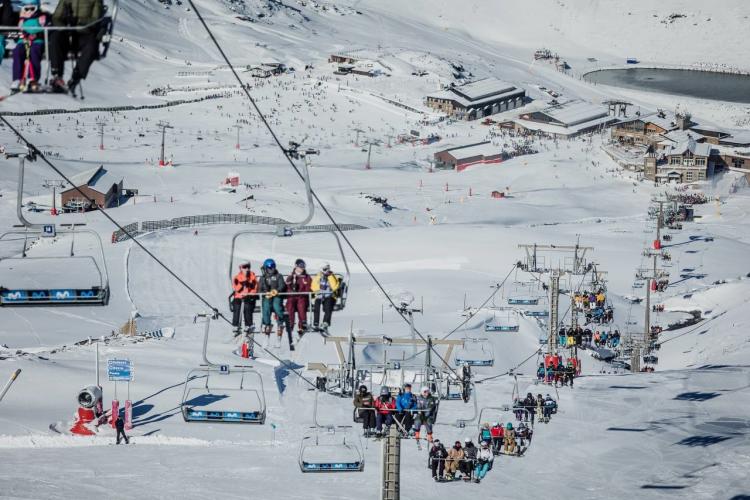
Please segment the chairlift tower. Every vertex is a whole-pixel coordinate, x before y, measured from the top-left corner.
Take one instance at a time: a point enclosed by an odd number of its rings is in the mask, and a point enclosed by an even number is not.
[[[548,354],[553,355],[557,353],[558,346],[560,277],[565,274],[574,275],[583,275],[595,268],[594,263],[587,263],[586,256],[589,251],[593,251],[593,247],[582,246],[577,242],[573,246],[526,244],[521,244],[518,246],[526,251],[526,261],[521,263],[522,269],[532,273],[550,273],[549,294],[549,301],[550,307],[548,329],[549,334],[547,348]],[[543,261],[544,254],[572,254],[572,260],[567,259],[563,256],[562,260],[556,263]]]
[[[240,130],[242,129],[242,125],[238,123],[232,126],[236,129],[236,140],[235,149],[239,150],[240,148]]]
[[[52,203],[50,213],[52,215],[59,215],[56,207],[56,189],[65,187],[66,184],[64,180],[60,179],[46,179],[43,184],[43,187],[52,190]]]
[[[100,150],[104,150],[104,128],[106,124],[106,123],[102,121],[99,121],[96,123],[99,128],[99,135],[100,141],[99,148]]]
[[[400,500],[400,485],[401,439],[396,425],[392,426],[383,442],[382,451],[382,481],[381,500]]]
[[[156,126],[161,129],[161,144],[160,153],[159,166],[162,167],[166,166],[165,155],[165,137],[166,129],[170,129],[175,128],[167,122],[163,121],[159,121]]]

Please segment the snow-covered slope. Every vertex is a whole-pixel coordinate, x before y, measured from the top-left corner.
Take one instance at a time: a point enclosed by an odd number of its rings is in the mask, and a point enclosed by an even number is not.
[[[579,69],[596,57],[598,64],[619,64],[630,55],[655,64],[719,63],[746,67],[748,8],[744,1],[725,0],[719,9],[696,1],[633,2],[595,1],[414,1],[276,2],[199,0],[197,4],[283,142],[302,139],[322,153],[311,160],[313,187],[337,221],[367,227],[345,234],[390,295],[411,292],[425,309],[415,320],[421,333],[441,338],[465,320],[465,308],[477,308],[508,274],[508,279],[488,306],[500,307],[531,283],[535,294],[545,294],[534,277],[512,267],[524,257],[520,243],[593,245],[592,258],[606,275],[618,331],[637,334],[643,330],[644,306],[627,300],[645,292],[633,287],[635,269],[647,263],[641,252],[655,237],[646,213],[650,199],[662,191],[624,174],[602,150],[600,135],[565,141],[528,139],[538,153],[457,173],[429,170],[429,160],[438,149],[492,139],[499,148],[521,140],[473,123],[440,122],[423,105],[422,96],[451,80],[451,62],[460,63],[477,76],[495,76],[524,86],[541,106],[540,85],[595,102],[623,94],[595,87],[532,60],[533,51],[546,45]],[[254,364],[263,376],[269,419],[265,426],[185,424],[179,411],[186,373],[201,362],[202,324],[193,317],[209,307],[181,285],[132,241],[111,244],[112,224],[96,212],[51,217],[45,213],[27,213],[34,222],[85,223],[102,236],[113,298],[107,307],[0,308],[0,382],[17,367],[23,372],[0,406],[0,496],[46,498],[90,496],[160,498],[378,498],[380,444],[365,441],[366,471],[350,475],[302,475],[296,461],[300,440],[312,424],[313,394],[305,383],[266,353]],[[500,460],[482,485],[432,484],[422,452],[410,441],[404,443],[402,499],[471,494],[493,498],[538,498],[554,490],[559,498],[673,498],[677,494],[709,499],[747,495],[748,422],[741,409],[748,404],[748,268],[750,195],[736,173],[729,173],[700,188],[721,203],[696,206],[697,220],[670,234],[671,285],[652,299],[666,308],[652,318],[664,327],[700,310],[700,323],[663,332],[656,374],[630,374],[582,354],[584,377],[559,392],[560,412],[549,425],[537,425],[533,444],[524,459]],[[85,84],[86,101],[53,95],[16,96],[0,104],[3,111],[157,104],[218,94],[217,98],[165,108],[8,118],[69,176],[102,164],[140,194],[108,212],[122,224],[205,214],[248,214],[299,220],[307,214],[303,184],[278,152],[186,2],[166,8],[153,0],[126,0],[123,4],[109,58],[95,64]],[[338,271],[351,270],[347,309],[335,313],[331,333],[410,337],[409,328],[395,313],[350,248],[341,255],[332,236],[323,232],[279,238],[266,229],[238,238],[234,261],[275,258],[284,272],[301,256],[312,271],[327,261]],[[92,382],[94,346],[84,341],[108,336],[135,315],[139,330],[175,327],[174,339],[109,338],[99,343],[102,358],[129,358],[135,363],[133,448],[114,448],[109,428],[89,440],[64,435],[73,417],[76,390]],[[231,238],[250,225],[218,224],[189,228],[166,228],[143,235],[137,240],[223,314],[227,314]],[[519,333],[485,333],[484,325],[500,312],[485,308],[454,333],[451,338],[486,338],[496,364],[474,369],[477,381],[515,369],[521,394],[554,391],[532,382],[543,325],[521,315]],[[306,362],[336,362],[336,349],[317,334],[307,334],[292,353],[286,346],[271,351],[307,375]],[[446,444],[476,434],[476,421],[461,429],[453,424],[473,415],[473,403],[444,402],[435,432]],[[332,52],[354,53],[388,69],[388,77],[336,77],[327,59]],[[0,169],[0,227],[15,225],[16,162],[7,160]],[[515,380],[501,375],[476,386],[478,406],[509,405]],[[24,200],[49,206],[48,169],[39,161],[27,164]],[[218,321],[212,325],[208,359],[231,364],[238,362],[228,324]],[[319,421],[326,424],[351,425],[351,401],[322,394]],[[746,113],[740,106],[677,99],[713,119],[728,119]],[[296,72],[265,80],[251,78],[244,68],[275,60],[295,67]],[[29,256],[66,256],[71,239],[62,237],[32,246]],[[362,361],[411,356],[411,351],[376,345],[357,352]],[[48,273],[28,269],[24,280],[84,278],[64,263]],[[170,121],[165,148],[175,167],[157,168],[160,120]],[[436,144],[398,144],[394,137],[414,131],[442,136]],[[230,171],[248,185],[231,194],[217,188]],[[637,105],[655,107],[676,98],[640,94],[632,98]],[[18,255],[22,242],[18,237],[0,244],[0,256]],[[11,152],[20,148],[7,128],[0,128],[0,142]],[[371,170],[365,170],[364,140],[381,141],[372,149]],[[80,253],[94,251],[91,240],[76,236]],[[388,198],[391,212],[370,201],[366,195]],[[99,150],[98,121],[105,121],[105,150]],[[563,288],[577,289],[580,278],[564,277]],[[318,206],[312,224],[330,223]],[[103,381],[107,405],[115,386]],[[502,200],[490,197],[493,189],[510,195]],[[237,123],[241,124],[239,149],[235,149]]]

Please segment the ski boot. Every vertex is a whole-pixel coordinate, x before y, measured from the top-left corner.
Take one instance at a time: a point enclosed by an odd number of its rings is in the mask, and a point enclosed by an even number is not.
[[[50,92],[53,93],[68,94],[68,89],[64,80],[59,77],[55,77],[50,83]]]
[[[13,95],[18,93],[21,92],[21,83],[19,80],[15,80],[11,83],[10,88],[10,94]]]
[[[235,326],[232,330],[233,335],[235,338],[239,336],[241,332],[240,333],[240,328],[239,326]]]
[[[28,82],[28,83],[25,87],[24,92],[29,93],[38,93],[40,90],[39,84],[36,80],[32,80]]]

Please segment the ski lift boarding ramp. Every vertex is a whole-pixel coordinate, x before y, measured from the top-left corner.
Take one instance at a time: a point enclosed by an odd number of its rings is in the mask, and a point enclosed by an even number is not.
[[[210,325],[210,321],[217,318],[217,315],[201,314],[196,317],[205,318],[205,329],[202,356],[204,363],[199,367],[188,372],[181,402],[181,410],[185,422],[207,422],[253,424],[264,424],[266,417],[266,404],[262,376],[250,366],[240,365],[222,365],[210,362],[206,357]]]

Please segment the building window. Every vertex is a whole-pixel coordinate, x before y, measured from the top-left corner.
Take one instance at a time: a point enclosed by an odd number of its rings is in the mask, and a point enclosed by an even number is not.
[[[704,166],[706,163],[706,159],[704,158],[697,158],[695,162],[697,164],[695,165]]]

